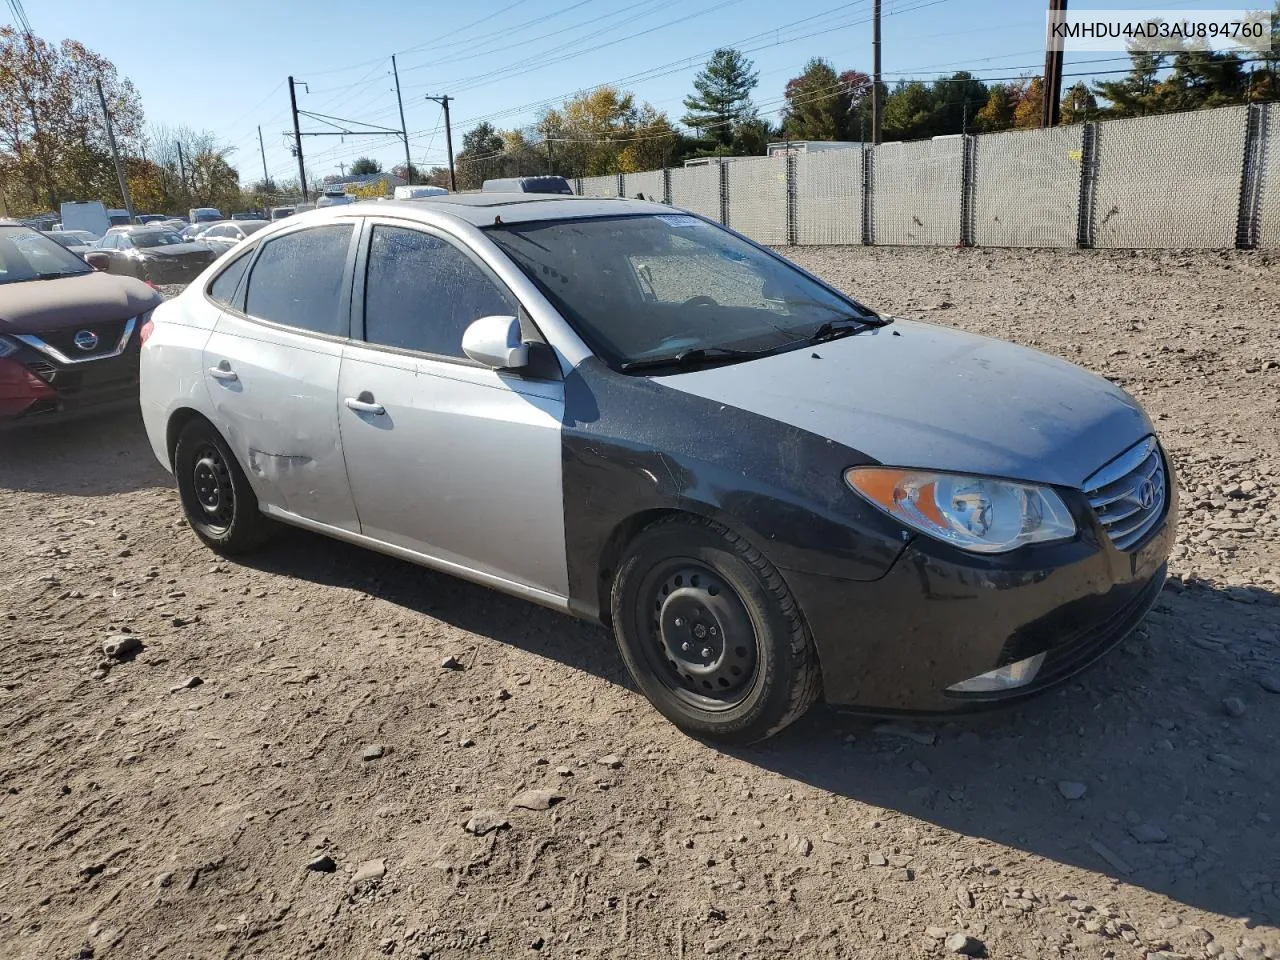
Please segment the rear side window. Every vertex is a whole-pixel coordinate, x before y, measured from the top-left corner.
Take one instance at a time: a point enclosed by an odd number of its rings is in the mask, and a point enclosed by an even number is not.
[[[347,335],[346,317],[341,314],[341,286],[352,230],[352,224],[332,224],[299,231],[266,241],[249,277],[244,312],[253,317],[317,333],[339,336]]]
[[[208,294],[211,299],[224,305],[231,305],[236,291],[248,267],[252,250],[239,256],[220,273],[208,287]]]
[[[457,358],[465,357],[461,347],[463,333],[474,320],[491,315],[518,316],[518,306],[513,296],[495,283],[477,263],[452,244],[436,236],[412,229],[378,226],[373,231],[367,270],[365,297],[365,339],[371,343]]]

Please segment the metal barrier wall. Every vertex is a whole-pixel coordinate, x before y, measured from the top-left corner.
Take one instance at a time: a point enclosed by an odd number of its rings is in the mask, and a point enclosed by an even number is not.
[[[579,194],[583,196],[604,197],[618,197],[620,193],[619,178],[617,174],[612,175],[583,178],[579,181]]]
[[[926,141],[882,144],[871,148],[872,243],[882,245],[958,245],[961,241],[961,198],[963,187],[963,162],[964,138],[956,136]]]
[[[1078,237],[1079,203],[1084,124],[1050,129],[1002,132],[972,138],[971,198],[969,240],[977,246],[1021,247],[1076,247]]]
[[[775,245],[788,244],[788,212],[787,157],[776,157],[738,160],[726,165],[728,196],[728,226],[760,243]]]
[[[1235,247],[1246,142],[1248,107],[1240,106],[1180,114],[1107,121],[1097,124],[1096,173],[1091,211],[1092,245],[1107,248],[1220,248]]]
[[[720,164],[680,168],[670,170],[670,200],[671,204],[717,221],[721,219]]]
[[[631,173],[623,175],[623,196],[634,199],[638,196],[657,202],[667,202],[664,171],[658,170],[639,173]]]
[[[863,150],[859,149],[839,149],[803,154],[796,157],[795,196],[796,242],[801,245],[836,244],[861,244],[864,210]]]
[[[1252,212],[1257,246],[1271,248],[1280,247],[1280,104],[1266,104],[1260,108],[1256,165],[1259,180],[1256,199]]]

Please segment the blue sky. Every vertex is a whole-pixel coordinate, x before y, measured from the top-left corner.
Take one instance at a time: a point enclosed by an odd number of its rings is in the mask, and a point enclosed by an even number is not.
[[[28,3],[27,15],[36,34],[54,42],[70,36],[111,59],[138,86],[149,121],[207,128],[236,149],[232,159],[246,183],[262,176],[256,126],[262,125],[268,171],[278,180],[297,176],[282,133],[289,125],[288,74],[307,83],[299,92],[299,109],[399,127],[389,57],[397,55],[414,163],[428,166],[445,162],[445,142],[439,107],[423,95],[450,93],[457,150],[463,132],[483,117],[502,127],[532,122],[541,104],[602,83],[634,78],[620,84],[678,120],[694,75],[714,47],[729,44],[747,50],[761,76],[755,97],[763,113],[776,121],[785,82],[812,56],[826,57],[839,69],[871,70],[870,0],[475,0],[469,3],[382,1],[368,5],[330,0],[162,0],[131,0],[126,4],[86,0],[63,0],[54,6]],[[1006,78],[1043,69],[1044,0],[883,0],[883,69],[889,82],[908,75],[928,78],[964,68],[984,78]],[[399,138],[325,138],[305,138],[308,175],[324,176],[365,153],[390,166],[404,160]],[[1215,9],[1245,6],[1220,0],[1125,0],[1121,3],[1088,3],[1093,8]],[[1124,68],[1124,54],[1093,53],[1067,57],[1064,73]],[[323,129],[312,120],[303,129]]]

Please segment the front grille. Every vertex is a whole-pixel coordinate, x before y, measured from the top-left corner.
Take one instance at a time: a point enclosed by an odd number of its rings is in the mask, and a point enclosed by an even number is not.
[[[47,382],[52,382],[57,371],[53,363],[42,359],[39,359],[24,363],[26,367],[43,380]]]
[[[112,354],[117,350],[128,320],[117,320],[106,322],[93,322],[40,333],[38,337],[65,356],[74,360],[85,359]],[[88,332],[96,339],[88,350],[76,343],[76,335]],[[84,342],[89,342],[89,338],[85,338]]]
[[[1167,499],[1168,478],[1161,452],[1154,437],[1147,437],[1100,469],[1085,481],[1083,489],[1097,517],[1114,545],[1121,550],[1127,550],[1139,543],[1162,517]]]

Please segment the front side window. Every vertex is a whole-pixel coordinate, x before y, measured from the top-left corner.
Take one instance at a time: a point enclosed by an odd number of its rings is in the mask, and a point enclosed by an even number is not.
[[[876,321],[875,314],[775,257],[700,218],[674,213],[519,223],[488,228],[487,233],[541,289],[598,355],[615,365],[657,360],[693,351],[769,351],[803,346],[824,324],[849,318]]]
[[[370,343],[456,358],[465,358],[461,345],[464,330],[475,320],[491,315],[518,316],[518,305],[513,296],[493,280],[474,260],[448,241],[422,231],[397,227],[375,226],[370,247],[365,292],[365,339]]]
[[[225,305],[231,304],[241,279],[244,275],[252,255],[252,251],[248,251],[235,258],[212,282],[208,288],[208,295],[212,300]]]
[[[283,235],[266,241],[249,276],[244,311],[253,317],[313,332],[337,336],[347,336],[347,319],[341,309],[341,288],[353,226],[347,223],[320,226]]]

